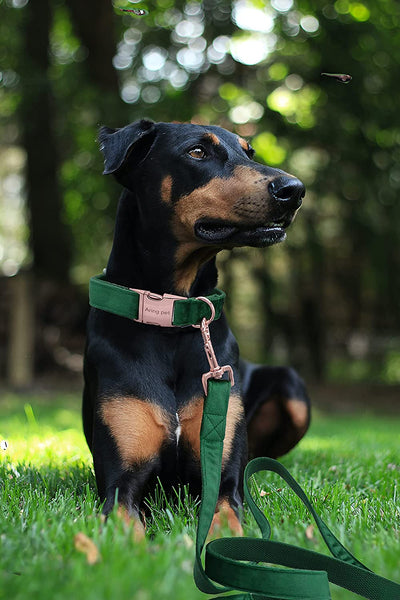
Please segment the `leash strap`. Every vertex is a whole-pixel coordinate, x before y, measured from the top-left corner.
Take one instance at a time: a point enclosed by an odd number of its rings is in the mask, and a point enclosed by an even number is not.
[[[198,523],[194,572],[195,583],[200,590],[208,594],[218,594],[235,590],[242,592],[238,595],[229,595],[229,600],[330,600],[329,581],[371,600],[400,600],[400,585],[375,574],[359,561],[344,547],[318,515],[303,490],[282,464],[270,458],[256,458],[247,465],[244,475],[244,494],[250,510],[260,528],[262,539],[245,537],[239,538],[224,538],[211,541],[206,546],[204,568],[202,562],[202,553],[218,500],[220,483],[223,443],[230,388],[230,381],[209,379],[208,392],[205,400],[200,439],[202,479],[202,496]],[[300,499],[313,516],[320,532],[333,558],[316,552],[283,543],[270,541],[271,529],[268,520],[256,504],[249,489],[250,477],[261,471],[271,471],[282,477]],[[273,567],[258,563],[281,565],[287,568]]]
[[[89,284],[89,301],[91,306],[119,316],[135,320],[139,320],[139,311],[141,296],[148,294],[151,300],[158,295],[147,292],[139,293],[132,289],[106,281],[105,275],[98,275],[91,278]],[[173,297],[166,295],[167,300],[173,298],[173,314],[171,319],[170,326],[183,327],[199,324],[203,318],[209,318],[210,314],[210,309],[205,302],[196,298],[175,299],[178,297]],[[221,315],[226,293],[216,288],[211,295],[206,298],[213,304],[215,311],[215,319],[218,319]],[[163,300],[163,297],[159,296],[158,300]],[[152,324],[161,324],[153,322]]]
[[[231,588],[221,588],[213,583],[203,567],[201,557],[204,546],[214,515],[218,499],[221,475],[223,444],[225,435],[226,419],[231,385],[229,381],[208,379],[208,392],[205,398],[200,436],[200,452],[202,487],[202,493],[196,539],[196,558],[194,568],[194,578],[197,586],[200,590],[209,594],[218,593],[229,590]]]

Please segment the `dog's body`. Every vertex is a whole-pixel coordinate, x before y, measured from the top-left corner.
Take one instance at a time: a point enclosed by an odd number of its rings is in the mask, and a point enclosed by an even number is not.
[[[243,139],[220,128],[185,124],[170,124],[141,121],[118,130],[101,129],[100,140],[105,159],[105,174],[113,173],[124,188],[119,204],[113,247],[106,272],[106,280],[122,286],[189,297],[208,296],[217,285],[215,256],[220,249],[246,245],[262,247],[281,241],[301,202],[305,190],[300,181],[282,172],[253,162],[251,148]],[[93,455],[99,494],[105,502],[103,512],[110,513],[116,497],[128,516],[138,517],[143,498],[159,478],[165,487],[188,482],[192,495],[200,494],[199,436],[204,395],[200,376],[209,369],[199,329],[163,327],[139,323],[94,308],[90,311],[84,373],[85,381],[83,412],[85,435]],[[242,480],[248,445],[252,455],[279,456],[291,449],[306,432],[309,422],[309,403],[303,383],[294,371],[288,368],[256,367],[240,361],[235,339],[223,315],[209,326],[215,351],[220,364],[232,365],[235,381],[229,401],[219,502],[214,525],[225,515],[232,530],[240,532],[240,523],[237,516],[242,503]]]

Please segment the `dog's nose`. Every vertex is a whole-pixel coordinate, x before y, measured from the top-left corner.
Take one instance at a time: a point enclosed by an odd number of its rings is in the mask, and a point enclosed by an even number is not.
[[[302,199],[305,194],[305,188],[302,182],[294,177],[282,176],[271,181],[268,186],[268,190],[270,194],[274,199],[285,203],[289,209],[295,210],[300,207],[302,203]]]

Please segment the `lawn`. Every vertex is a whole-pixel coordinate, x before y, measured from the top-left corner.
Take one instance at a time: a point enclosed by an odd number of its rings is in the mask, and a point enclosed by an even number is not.
[[[4,393],[0,405],[0,439],[8,442],[7,450],[0,450],[0,599],[51,600],[81,598],[88,600],[194,600],[207,597],[195,588],[192,577],[197,503],[187,497],[184,490],[178,492],[174,508],[160,489],[150,501],[153,516],[148,523],[148,535],[144,541],[136,542],[125,524],[113,513],[105,525],[99,518],[99,508],[90,456],[81,431],[79,397],[72,395],[18,396]],[[400,417],[351,414],[330,416],[316,413],[309,434],[283,461],[312,499],[318,511],[337,536],[359,559],[381,575],[400,581],[400,458],[399,447]],[[276,477],[268,475],[256,478],[260,499],[273,525],[273,538],[321,551],[323,547],[308,515],[296,497]],[[359,597],[332,586],[332,599],[343,600]],[[87,551],[77,548],[76,534],[84,534],[90,539]],[[245,533],[257,535],[256,526],[247,515]]]

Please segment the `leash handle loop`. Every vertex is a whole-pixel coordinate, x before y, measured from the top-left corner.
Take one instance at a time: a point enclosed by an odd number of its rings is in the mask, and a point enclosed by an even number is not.
[[[230,388],[229,381],[209,379],[208,392],[205,401],[200,438],[201,449],[202,495],[197,532],[194,577],[197,587],[206,594],[219,594],[236,590],[241,594],[222,597],[229,600],[331,600],[329,581],[349,590],[369,600],[400,600],[400,585],[374,573],[354,557],[341,543],[317,514],[305,492],[281,463],[269,458],[256,458],[247,465],[244,476],[244,493],[250,509],[260,529],[262,538],[224,538],[211,541],[206,546],[204,568],[202,562],[202,553],[218,500],[221,472],[223,441]],[[250,477],[261,471],[271,471],[283,478],[311,513],[325,542],[333,557],[295,546],[270,540],[271,528],[267,518],[257,505],[249,489]],[[284,565],[284,569],[272,565]]]
[[[334,535],[316,512],[311,502],[303,490],[297,482],[283,465],[274,459],[261,457],[251,460],[246,467],[244,474],[245,485],[244,486],[244,496],[249,505],[251,511],[261,531],[263,538],[270,539],[270,526],[268,520],[256,504],[249,490],[249,481],[251,476],[261,471],[267,471],[274,472],[280,476],[289,486],[300,499],[307,509],[312,515],[323,538],[332,555],[336,558],[363,569],[370,571],[367,567],[355,558],[341,543]]]

